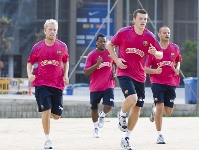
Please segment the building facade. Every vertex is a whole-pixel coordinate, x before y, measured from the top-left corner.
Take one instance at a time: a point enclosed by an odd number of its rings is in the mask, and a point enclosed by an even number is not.
[[[10,51],[3,51],[1,59],[4,63],[4,68],[1,69],[1,77],[27,77],[26,69],[26,65],[29,54],[32,47],[38,40],[38,33],[43,32],[43,25],[46,19],[58,19],[59,25],[58,34],[58,38],[67,44],[69,50],[70,60],[70,83],[84,82],[88,83],[89,79],[83,74],[83,68],[85,60],[85,56],[92,50],[95,48],[95,41],[94,36],[98,31],[105,34],[109,38],[120,28],[127,25],[132,25],[133,12],[138,8],[143,8],[149,13],[149,19],[147,24],[147,28],[156,34],[156,31],[163,25],[168,26],[171,30],[171,41],[181,46],[186,40],[197,41],[197,22],[198,0],[139,0],[118,0],[120,1],[112,0],[0,0],[0,17],[4,16],[12,20],[13,26],[8,28],[5,36],[11,36],[14,38]],[[114,6],[115,7],[107,18],[108,11]],[[118,3],[114,5],[116,1]]]

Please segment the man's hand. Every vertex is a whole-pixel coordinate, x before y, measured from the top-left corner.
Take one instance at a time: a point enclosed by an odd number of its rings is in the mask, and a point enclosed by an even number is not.
[[[99,67],[102,61],[103,61],[102,57],[99,56],[97,60],[97,66]]]
[[[179,69],[177,68],[173,68],[173,69],[175,73],[175,74],[179,75]]]
[[[113,73],[112,80],[115,80],[116,79],[116,75],[114,74]]]
[[[69,78],[64,76],[63,79],[65,85],[69,84]]]
[[[32,75],[28,76],[29,81],[32,82],[34,81],[36,77],[35,76],[35,75],[30,74]]]
[[[150,42],[150,46],[148,52],[153,55],[155,55],[157,50],[156,49]]]
[[[118,58],[116,62],[115,62],[118,68],[119,67],[121,69],[126,69],[127,67],[127,65],[123,64],[123,62],[127,62],[122,58]]]
[[[158,67],[159,68],[155,69],[155,74],[160,74],[162,72],[162,68]]]

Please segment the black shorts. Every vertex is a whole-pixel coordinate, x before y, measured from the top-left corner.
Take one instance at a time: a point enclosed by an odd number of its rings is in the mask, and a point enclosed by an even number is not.
[[[63,109],[63,91],[59,89],[51,87],[43,86],[36,86],[35,89],[35,94],[36,100],[38,107],[38,111],[40,112],[51,109],[51,113],[61,116]]]
[[[90,92],[90,99],[91,109],[96,109],[98,108],[98,104],[99,104],[102,98],[103,98],[103,100],[102,104],[114,107],[114,94],[113,90],[115,89],[111,88],[108,88],[110,89],[107,89],[103,91]]]
[[[153,94],[154,102],[157,103],[164,103],[164,107],[165,106],[172,108],[173,108],[174,102],[176,97],[176,93],[175,92],[176,86],[172,86],[160,84],[158,84],[155,83],[151,85],[152,92]]]
[[[129,95],[136,94],[137,94],[138,99],[136,105],[136,106],[141,107],[143,107],[144,103],[145,95],[145,84],[137,81],[127,76],[118,76],[119,82],[121,88],[125,98],[129,96]]]

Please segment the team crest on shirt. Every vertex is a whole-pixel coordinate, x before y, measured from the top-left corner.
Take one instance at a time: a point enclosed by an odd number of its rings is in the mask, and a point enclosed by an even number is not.
[[[148,45],[148,41],[143,41],[143,45],[146,46]]]
[[[125,90],[125,94],[128,94],[128,90]]]
[[[60,55],[61,55],[61,50],[57,50],[57,54]]]
[[[154,98],[154,101],[158,101],[158,98]]]
[[[171,57],[175,57],[175,53],[171,53]]]

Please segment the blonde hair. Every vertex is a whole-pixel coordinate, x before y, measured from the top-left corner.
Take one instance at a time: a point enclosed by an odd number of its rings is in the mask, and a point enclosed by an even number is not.
[[[48,21],[47,19],[44,25],[44,29],[46,29],[47,28],[49,24],[54,24],[57,28],[58,30],[58,22],[56,20],[52,19],[48,19]]]

